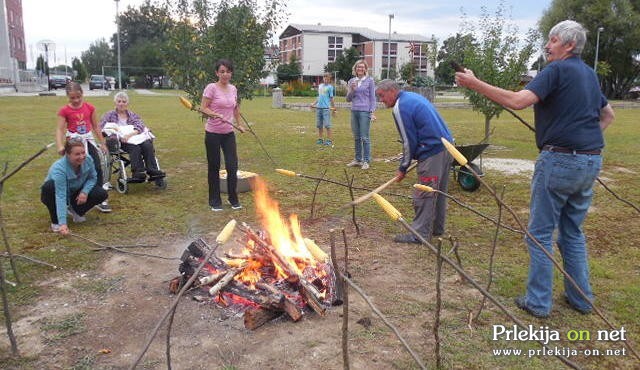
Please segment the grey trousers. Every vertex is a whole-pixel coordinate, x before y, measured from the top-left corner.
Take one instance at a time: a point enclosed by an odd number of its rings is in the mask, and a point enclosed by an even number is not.
[[[447,198],[434,192],[423,192],[416,189],[413,195],[413,203],[415,214],[412,227],[420,233],[425,239],[430,240],[433,235],[442,235],[445,229]],[[446,149],[431,157],[425,159],[418,162],[417,170],[418,182],[445,193],[448,191],[449,172],[452,161],[452,158]]]

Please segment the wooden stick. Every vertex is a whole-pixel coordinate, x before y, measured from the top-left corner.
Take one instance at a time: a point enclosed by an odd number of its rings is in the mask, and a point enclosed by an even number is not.
[[[169,308],[158,322],[148,337],[145,345],[143,349],[136,358],[133,363],[129,368],[131,370],[135,369],[146,352],[147,351],[160,328],[163,323],[179,303],[181,298],[184,293],[195,280],[197,277],[200,270],[204,267],[208,260],[215,252],[218,246],[226,242],[235,228],[236,222],[235,220],[230,220],[219,234],[216,240],[216,246],[210,250],[187,282],[181,289]]]
[[[34,263],[39,264],[50,267],[54,269],[58,269],[59,268],[55,265],[39,260],[35,258],[19,254],[14,254],[13,257],[17,258],[21,258]],[[0,257],[6,258],[10,258],[9,254],[5,252],[5,253],[0,254]]]
[[[352,175],[350,179],[349,176],[345,168],[344,170],[345,176],[348,182],[350,195],[352,202],[355,200],[353,190],[353,183],[356,175]],[[352,206],[352,221],[356,230],[356,235],[360,236],[360,230],[356,217],[356,205]]]
[[[497,242],[500,230],[500,223],[502,216],[502,205],[497,201],[498,207],[498,222],[494,234],[491,253],[490,256],[488,272],[488,281],[485,289],[489,292],[493,281],[493,269],[496,251],[497,249]],[[478,308],[478,310],[473,320],[476,321],[478,320],[485,305],[486,301],[486,297],[483,296],[483,298]],[[504,185],[500,197],[502,199],[504,199],[505,186]]]
[[[17,357],[19,354],[16,338],[12,328],[12,320],[9,305],[8,297],[6,291],[6,286],[5,273],[3,263],[0,262],[0,293],[2,297],[3,311],[5,319],[5,323],[7,330],[7,334],[10,341],[12,354]]]
[[[335,269],[335,273],[339,274],[338,279],[340,279],[343,287],[343,309],[342,332],[342,344],[343,366],[345,370],[349,370],[350,364],[348,345],[348,331],[349,309],[349,295],[348,286],[341,272],[337,269]],[[348,267],[348,247],[346,233],[344,229],[342,229],[342,233],[344,246],[344,275],[349,276]]]
[[[29,163],[35,159],[51,147],[55,145],[53,142],[48,144],[26,160],[24,161],[10,172],[8,174],[3,174],[2,178],[0,178],[0,184],[3,184],[6,180],[12,176],[24,167]],[[6,173],[6,169],[5,169],[4,173]]]
[[[436,368],[438,369],[442,368],[441,365],[440,338],[439,333],[442,305],[441,282],[443,260],[442,259],[442,240],[438,239],[437,247],[436,272],[436,309],[434,321],[433,332],[435,344],[434,350],[436,358]]]
[[[313,219],[314,217],[315,201],[318,189],[320,184],[326,175],[327,170],[326,168],[323,172],[321,177],[317,182],[314,188],[311,205],[310,214],[310,218]]]
[[[335,235],[336,229],[330,229],[330,246],[331,262],[335,273],[340,272],[339,268],[336,253],[335,239]],[[335,282],[335,300],[331,303],[334,305],[339,305],[343,303],[343,295],[344,287],[343,280],[338,277]]]
[[[8,178],[12,174],[8,174],[10,175],[3,176],[3,180],[0,183],[0,231],[2,235],[6,250],[7,255],[9,256],[10,264],[17,282],[19,284],[21,283],[19,274],[8,238],[4,226],[4,218],[2,212],[2,206],[1,199],[3,192],[4,179]],[[5,163],[3,170],[3,174],[6,174],[8,166],[8,162]],[[18,171],[16,170],[14,173]]]
[[[386,317],[372,302],[362,289],[358,286],[352,281],[344,274],[340,273],[345,282],[349,284],[365,301],[371,309],[396,336],[418,365],[422,369],[426,370],[426,366],[424,365],[422,361],[419,357],[411,348],[408,343],[403,337],[400,332]]]
[[[104,245],[82,236],[74,233],[69,233],[70,236],[78,238],[99,246],[99,248],[93,249],[97,251],[104,250],[112,250],[121,253],[139,256],[149,257],[168,260],[178,260],[181,258],[171,257],[167,257],[137,252],[133,252],[124,250],[117,247]]]
[[[397,175],[392,178],[383,184],[379,186],[370,192],[349,203],[349,204],[345,206],[354,206],[359,204],[371,198],[374,194],[378,194],[378,193],[386,188],[393,183],[398,181],[398,177]],[[418,162],[414,162],[414,163],[410,165],[407,169],[406,174],[412,170],[417,166]]]

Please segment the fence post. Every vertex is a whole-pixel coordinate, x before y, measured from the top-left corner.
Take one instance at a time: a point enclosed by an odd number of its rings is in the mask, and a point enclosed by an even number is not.
[[[283,107],[283,90],[278,87],[277,87],[272,90],[272,108],[278,108],[278,109]]]

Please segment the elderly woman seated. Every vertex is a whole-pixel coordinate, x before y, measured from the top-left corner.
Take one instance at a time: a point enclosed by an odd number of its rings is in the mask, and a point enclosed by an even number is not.
[[[69,234],[67,218],[67,211],[72,217],[75,222],[85,222],[84,214],[96,205],[106,200],[108,196],[106,191],[102,188],[101,184],[97,184],[97,175],[92,158],[87,155],[84,143],[78,139],[69,139],[64,146],[65,155],[51,166],[41,190],[41,200],[47,207],[50,214],[52,231],[65,235]]]
[[[133,174],[133,179],[143,181],[145,180],[147,174],[151,178],[157,178],[164,177],[165,173],[159,169],[155,154],[155,150],[153,144],[153,136],[138,115],[128,109],[129,102],[129,98],[126,92],[121,91],[114,95],[115,109],[104,114],[101,121],[101,128],[107,135],[112,134],[116,135],[122,144],[122,148],[130,155],[131,167]]]

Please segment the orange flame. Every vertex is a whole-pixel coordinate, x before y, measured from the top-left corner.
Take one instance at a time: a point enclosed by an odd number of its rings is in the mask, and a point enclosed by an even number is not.
[[[298,218],[295,214],[290,215],[288,223],[281,215],[278,202],[269,197],[268,190],[266,183],[259,178],[256,178],[254,184],[254,192],[256,212],[264,229],[268,232],[270,240],[272,246],[278,250],[279,254],[285,258],[289,267],[293,269],[296,274],[303,275],[303,270],[309,266],[315,267],[319,261],[316,261],[306,245],[300,229]],[[277,264],[275,266],[278,273],[278,278],[287,278],[285,269]]]

